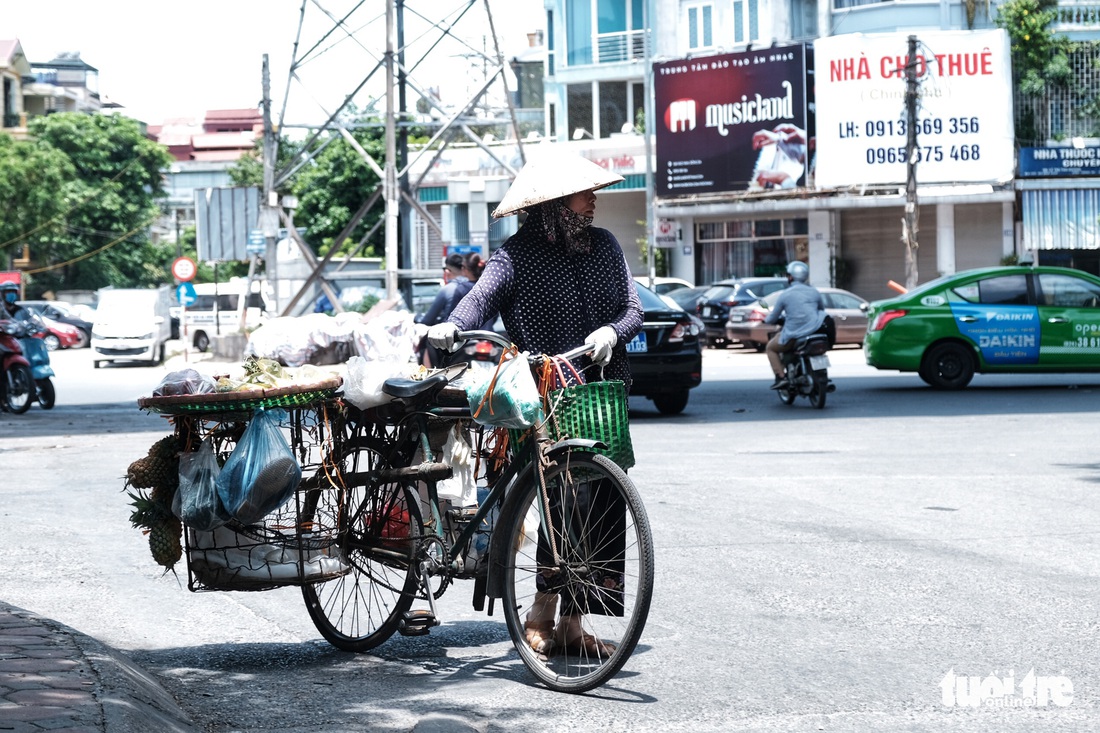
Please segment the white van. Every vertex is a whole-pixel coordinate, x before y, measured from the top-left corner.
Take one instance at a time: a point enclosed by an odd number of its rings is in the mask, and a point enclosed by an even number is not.
[[[246,332],[253,330],[273,314],[273,306],[260,281],[253,281],[250,293],[246,303],[241,303],[248,280],[244,278],[234,278],[227,282],[195,284],[196,301],[180,311],[185,317],[180,322],[180,337],[200,352],[207,352],[213,337],[241,331],[241,309],[244,305],[244,328]]]
[[[166,344],[171,335],[170,309],[172,302],[171,288],[164,286],[153,289],[109,289],[100,291],[93,323],[91,338],[94,368],[99,368],[101,363],[122,360],[147,362],[151,364],[164,363]]]

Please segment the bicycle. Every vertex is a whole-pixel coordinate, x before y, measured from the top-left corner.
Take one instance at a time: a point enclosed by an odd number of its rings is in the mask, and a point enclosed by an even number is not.
[[[635,649],[649,612],[653,580],[652,536],[641,497],[626,473],[608,458],[592,451],[602,444],[583,437],[552,438],[545,419],[526,431],[518,447],[506,430],[476,424],[464,393],[451,385],[466,365],[435,372],[422,380],[390,379],[382,389],[393,401],[380,408],[347,418],[352,433],[345,439],[335,474],[347,494],[341,501],[337,541],[352,569],[345,575],[301,586],[308,611],[321,634],[337,648],[357,652],[373,649],[394,634],[423,635],[439,622],[434,603],[456,579],[474,579],[474,608],[493,614],[495,599],[501,599],[508,631],[523,663],[546,687],[563,692],[584,692],[602,684],[618,673]],[[536,593],[536,575],[546,592],[556,592],[583,611],[583,631],[615,647],[609,653],[562,646],[545,655],[535,652],[525,640],[524,617]],[[444,438],[456,427],[470,438],[483,495],[475,511],[452,508],[438,496],[438,483],[450,477],[454,468],[441,460]],[[460,340],[481,339],[511,345],[493,332],[460,332]],[[584,347],[561,356],[572,359],[591,350]],[[307,498],[304,520],[313,515]],[[427,608],[412,609],[416,601],[427,602]],[[321,499],[320,488],[309,495]],[[492,527],[485,521],[496,514]]]

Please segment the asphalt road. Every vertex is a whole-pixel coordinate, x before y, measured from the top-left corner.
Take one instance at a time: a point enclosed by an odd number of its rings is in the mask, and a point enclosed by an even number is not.
[[[164,419],[139,412],[132,400],[151,391],[166,369],[145,367],[91,370],[87,352],[54,352],[59,407],[18,416],[0,414],[0,586],[5,601],[57,619],[126,652],[155,674],[199,724],[212,731],[784,731],[1084,731],[1100,727],[1097,578],[1100,573],[1100,460],[1095,443],[1100,374],[978,378],[962,393],[935,392],[911,375],[873,372],[856,349],[831,351],[837,388],[824,410],[782,405],[766,387],[771,375],[762,355],[739,350],[709,351],[704,358],[704,382],[682,416],[662,417],[644,400],[632,403],[632,433],[639,464],[630,473],[644,495],[655,534],[657,577],[653,609],[639,649],[613,683],[582,697],[551,693],[534,683],[513,652],[501,616],[487,617],[470,609],[470,583],[456,583],[439,605],[444,623],[426,638],[395,637],[371,654],[347,655],[328,646],[311,625],[298,591],[190,594],[185,577],[163,576],[148,556],[143,537],[129,526],[122,474],[167,428]]]

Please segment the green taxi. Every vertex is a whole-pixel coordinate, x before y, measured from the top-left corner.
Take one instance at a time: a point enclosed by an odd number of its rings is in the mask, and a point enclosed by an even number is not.
[[[915,371],[927,384],[940,389],[963,389],[976,373],[1003,373],[1100,371],[1100,278],[1078,270],[1058,267],[1003,266],[970,270],[931,280],[901,296],[872,302],[868,307],[868,329],[863,342],[867,364],[880,369]]]

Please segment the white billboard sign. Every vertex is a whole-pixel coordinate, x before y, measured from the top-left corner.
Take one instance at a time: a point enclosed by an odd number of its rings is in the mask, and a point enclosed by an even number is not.
[[[917,179],[919,183],[992,182],[1010,180],[1014,174],[1014,140],[1009,43],[1005,29],[974,31],[916,31],[919,96],[917,116]],[[848,34],[817,39],[814,43],[817,124],[815,182],[821,188],[868,184],[905,183],[907,176],[907,150],[906,68],[909,32],[882,34]]]

